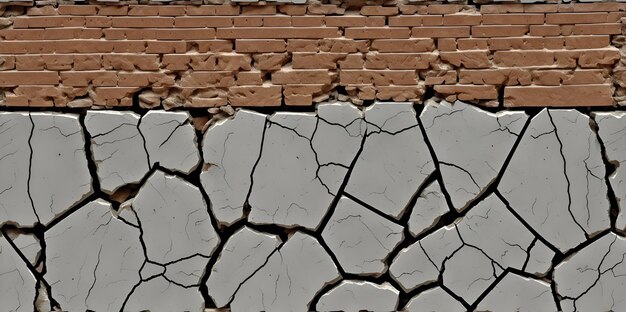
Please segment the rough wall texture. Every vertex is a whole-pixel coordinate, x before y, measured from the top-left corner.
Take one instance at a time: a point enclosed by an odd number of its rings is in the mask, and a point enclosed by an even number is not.
[[[240,311],[626,311],[626,174],[621,165],[626,159],[626,114],[620,108],[626,95],[622,46],[626,41],[622,27],[626,4],[616,2],[531,4],[306,2],[298,1],[248,4],[179,2],[164,5],[106,3],[8,2],[0,6],[0,311],[200,311],[204,308]]]
[[[3,105],[42,107],[131,107],[131,98],[138,95],[144,107],[184,107],[309,105],[332,98],[360,103],[372,100],[388,100],[422,102],[425,94],[435,93],[450,101],[458,99],[488,106],[610,106],[622,103],[625,95],[621,47],[624,41],[621,18],[626,15],[626,3],[522,4],[467,5],[462,4],[340,5],[319,3],[306,5],[152,5],[65,5],[35,7],[7,6],[0,21],[0,83]]]

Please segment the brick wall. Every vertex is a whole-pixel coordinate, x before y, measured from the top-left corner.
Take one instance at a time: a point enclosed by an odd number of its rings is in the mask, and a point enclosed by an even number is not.
[[[143,107],[215,107],[229,104],[233,106],[307,106],[330,99],[350,100],[357,104],[372,100],[423,101],[425,96],[434,94],[451,101],[456,99],[488,106],[614,106],[623,101],[625,96],[621,47],[625,40],[622,28],[626,3],[601,3],[549,4],[496,4],[488,5],[438,4],[360,5],[351,7],[328,4],[252,5],[97,5],[3,6],[0,28],[0,105],[15,107],[110,107],[131,106],[135,97]]]

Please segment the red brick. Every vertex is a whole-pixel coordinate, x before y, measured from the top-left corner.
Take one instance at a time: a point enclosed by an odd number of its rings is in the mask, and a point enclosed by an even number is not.
[[[607,78],[608,72],[604,70],[577,70],[573,71],[559,70],[540,70],[532,72],[533,85],[549,85],[556,86],[563,85],[596,84],[602,84],[608,82]]]
[[[473,37],[504,37],[523,36],[529,31],[529,27],[526,25],[515,25],[499,26],[493,25],[495,26],[472,26],[471,32]]]
[[[0,71],[0,86],[7,86],[30,85],[55,85],[59,83],[59,76],[57,72],[45,71],[20,71],[22,72],[14,71]]]
[[[423,16],[419,15],[413,15],[411,16],[396,16],[390,17],[388,18],[388,22],[389,26],[422,26]]]
[[[277,85],[294,84],[330,84],[332,81],[332,75],[329,71],[324,69],[304,70],[296,70],[280,69],[282,70],[272,73],[272,83]]]
[[[598,85],[574,85],[550,86],[506,87],[504,91],[504,103],[505,107],[541,107],[550,106],[557,107],[564,106],[568,107],[585,106],[610,106],[614,104],[613,96],[613,92],[610,84],[602,84]]]
[[[236,84],[239,85],[261,85],[263,84],[264,76],[262,72],[260,71],[247,71],[245,72],[241,72],[237,73],[236,78]]]
[[[384,6],[362,6],[360,12],[361,15],[370,16],[390,16],[398,14],[398,7],[396,6],[382,7]]]
[[[294,52],[292,55],[292,68],[297,69],[337,69],[337,62],[347,56],[347,53],[327,53],[323,52],[319,53],[303,52]]]
[[[356,27],[352,28],[345,28],[345,38],[364,39],[401,38],[409,38],[410,34],[410,28],[400,27]]]
[[[358,40],[338,38],[336,39],[323,39],[319,41],[319,51],[326,52],[346,53],[365,52],[369,52],[368,40]]]
[[[377,85],[375,86],[384,85],[382,86],[391,85],[416,85],[418,81],[416,70],[341,70],[339,75],[340,79],[340,85],[346,86],[353,85]]]
[[[553,13],[549,14],[546,14],[546,24],[585,24],[602,23],[607,22],[608,15],[605,13]]]
[[[263,18],[263,26],[268,27],[288,27],[292,26],[292,21],[291,17],[287,16],[266,16],[264,17]]]
[[[529,34],[532,36],[556,36],[561,35],[561,27],[557,25],[531,25]]]
[[[147,86],[156,87],[170,87],[174,85],[175,81],[173,76],[164,73],[158,72],[134,72],[130,73],[126,72],[121,72],[117,74],[119,78],[118,83],[119,87],[149,87]]]
[[[366,55],[365,68],[372,69],[425,69],[429,68],[431,64],[437,60],[437,54],[433,53],[368,53]]]
[[[233,17],[212,16],[208,16],[198,17],[192,16],[194,17],[174,17],[174,27],[185,28],[212,27],[231,27],[233,24]]]
[[[572,30],[573,34],[578,35],[604,35],[621,34],[621,23],[607,23],[605,24],[582,24],[574,25]]]
[[[96,105],[104,105],[108,107],[125,106],[132,106],[132,99],[134,93],[140,90],[139,88],[115,87],[98,87],[93,90],[90,94]]]
[[[450,14],[460,12],[463,8],[465,6],[458,4],[432,4],[428,5],[428,14]]]
[[[174,27],[174,18],[170,17],[113,17],[112,20],[112,27],[129,28],[144,28],[167,27]]]
[[[543,14],[485,14],[482,20],[484,25],[494,24],[499,25],[519,25],[540,24],[544,24],[544,18],[545,18]]]
[[[128,6],[126,5],[102,5],[98,6],[98,15],[105,16],[126,16],[128,13]]]
[[[476,68],[487,68],[491,67],[491,64],[488,51],[464,51],[460,52],[441,52],[440,55],[441,61],[449,63],[457,67],[461,67],[473,69]]]
[[[85,24],[85,17],[67,16],[46,16],[42,17],[34,16],[19,16],[15,18],[13,25],[14,28],[41,28],[64,27],[83,27]]]
[[[418,39],[413,38],[409,39],[377,39],[372,41],[371,45],[371,49],[381,52],[425,52],[434,51],[435,47],[434,44],[434,40],[429,38],[420,38]]]
[[[272,15],[276,14],[276,6],[272,5],[248,5],[246,6],[242,6],[241,10],[241,14],[246,15]]]
[[[292,21],[291,24],[295,27],[317,27],[324,26],[324,17],[320,16],[294,16],[296,17],[292,17]]]
[[[259,16],[238,16],[233,18],[233,25],[236,27],[259,27],[263,26],[263,17]],[[222,27],[225,26],[229,26],[227,25],[222,25]]]
[[[316,38],[333,38],[340,37],[339,29],[335,27],[313,27],[301,28],[279,27],[249,28],[245,27],[241,27],[239,28],[218,28],[216,37],[226,39],[276,39],[297,38],[301,39]]]
[[[355,16],[325,16],[325,22],[326,26],[337,27],[366,27],[364,26],[373,27],[380,27],[385,26],[385,17],[371,17],[359,16],[353,15]],[[390,19],[390,26],[396,26],[391,24],[391,18],[388,18]]]
[[[238,39],[235,43],[235,48],[236,52],[245,53],[251,53],[274,52],[286,52],[286,44],[284,40],[264,39]]]
[[[235,86],[228,89],[228,100],[231,105],[236,106],[280,106],[282,103],[282,86]]]
[[[77,72],[61,72],[60,75],[62,82],[64,86],[79,86],[77,87],[93,85],[97,87],[104,86],[116,86],[118,79],[116,72],[106,71],[81,71]]]
[[[59,4],[58,9],[59,14],[64,15],[70,15],[87,16],[96,15],[98,11],[97,6],[93,5],[60,5]]]
[[[421,98],[425,92],[425,88],[424,85],[419,85],[415,86],[378,86],[376,91],[376,98],[383,101],[388,100],[399,102],[410,101],[417,102],[421,102]]]
[[[456,26],[477,25],[481,24],[482,18],[482,14],[475,14],[457,13],[459,14],[443,15],[443,24],[445,25]]]
[[[108,70],[117,70],[132,71],[136,70],[151,71],[159,70],[160,64],[160,59],[158,55],[148,55],[126,54],[106,54],[102,56],[103,60],[102,67]]]
[[[102,35],[102,30],[94,28],[56,28],[54,29],[6,29],[0,30],[0,38],[7,40],[52,40],[75,39],[99,39]]]
[[[490,4],[488,5],[482,5],[480,8],[480,13],[483,14],[492,14],[513,13],[520,13],[524,12],[524,5],[522,4]]]
[[[460,100],[465,101],[482,100],[486,100],[497,99],[498,95],[497,90],[495,86],[487,85],[437,85],[433,87],[435,91],[444,95],[452,95],[456,96]]]
[[[530,85],[532,82],[530,71],[517,68],[499,68],[497,69],[487,69],[475,70],[463,69],[459,70],[459,83],[462,84],[487,85]]]
[[[539,3],[535,4],[525,4],[524,7],[524,12],[527,13],[554,13],[558,11],[558,5],[556,4],[544,4]]]
[[[610,46],[610,37],[607,35],[599,35],[595,36],[569,36],[565,37],[565,47],[569,49],[587,49],[604,48]]]
[[[412,37],[423,38],[455,38],[470,37],[470,27],[466,26],[450,26],[448,27],[416,27],[412,28]]]
[[[289,61],[289,57],[287,53],[265,53],[261,54],[257,54],[253,55],[254,64],[256,69],[263,70],[277,70],[281,69],[283,65]]]
[[[180,80],[180,86],[183,87],[230,87],[235,84],[234,77],[230,71],[215,71],[211,72],[195,71],[191,71],[193,72],[188,72],[183,75]]]
[[[493,38],[487,39],[490,50],[510,50],[514,49],[519,50],[530,50],[553,49],[563,49],[564,45],[564,37],[534,37],[527,36],[523,37],[509,37]]]
[[[51,16],[58,15],[57,10],[54,6],[50,5],[46,6],[38,7],[33,7],[27,8],[27,15],[30,16]],[[65,13],[60,13],[63,14]]]
[[[476,50],[474,49],[484,50],[489,49],[488,39],[484,38],[459,38],[457,41],[457,48],[460,50]]]

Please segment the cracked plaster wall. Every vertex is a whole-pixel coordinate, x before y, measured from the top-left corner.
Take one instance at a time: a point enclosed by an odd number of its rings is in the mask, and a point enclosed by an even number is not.
[[[451,103],[434,97],[423,105],[404,102],[378,102],[366,107],[344,102],[327,102],[310,111],[223,109],[219,115],[194,111],[134,110],[90,110],[74,112],[0,111],[0,302],[7,311],[142,311],[197,311],[220,308],[236,311],[376,310],[443,311],[626,311],[626,224],[622,205],[625,194],[621,164],[626,158],[626,120],[622,111],[563,109],[488,110],[459,101]]]

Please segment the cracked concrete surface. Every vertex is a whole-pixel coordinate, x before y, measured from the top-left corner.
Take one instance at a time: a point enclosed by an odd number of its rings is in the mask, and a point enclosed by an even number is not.
[[[0,112],[0,303],[10,311],[192,311],[226,308],[236,311],[376,310],[437,311],[619,311],[626,310],[626,218],[622,211],[626,197],[624,171],[620,166],[626,159],[624,112],[556,109],[501,111],[494,109],[485,110],[465,103],[430,100],[425,105],[385,102],[359,107],[342,102],[319,104],[314,111],[240,110],[203,128],[195,120],[210,120],[210,114],[198,111],[92,110],[53,112]]]

